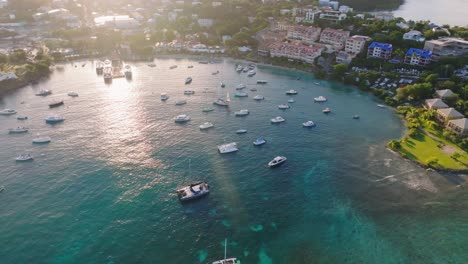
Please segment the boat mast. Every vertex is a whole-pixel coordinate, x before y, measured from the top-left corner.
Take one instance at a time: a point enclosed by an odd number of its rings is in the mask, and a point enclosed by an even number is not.
[[[225,244],[224,257],[224,261],[226,261],[227,251],[227,238],[225,238]]]

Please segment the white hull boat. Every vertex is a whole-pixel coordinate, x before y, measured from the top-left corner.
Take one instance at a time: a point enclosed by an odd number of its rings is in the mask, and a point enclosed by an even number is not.
[[[183,114],[182,115],[178,115],[178,116],[174,118],[174,121],[177,123],[183,123],[187,122],[191,120],[190,116]]]
[[[269,168],[270,167],[274,167],[278,166],[283,163],[287,160],[287,158],[283,156],[278,156],[276,157],[268,163]]]
[[[246,88],[247,86],[243,84],[238,84],[240,85],[236,86],[236,90],[241,90]]]
[[[326,102],[327,100],[328,99],[323,96],[318,96],[320,97],[315,97],[314,100],[316,102]]]
[[[18,156],[14,159],[18,162],[30,161],[34,159],[33,158],[30,154],[22,154]]]
[[[258,101],[266,99],[263,97],[265,96],[257,95],[253,97],[253,99]]]
[[[286,91],[287,96],[288,95],[296,95],[299,93],[295,90],[291,89],[292,90]]]
[[[17,120],[26,120],[29,118],[26,116],[17,116]]]
[[[160,96],[161,101],[165,101],[169,99],[169,97],[166,93],[162,93]]]
[[[17,113],[15,110],[11,109],[5,109],[1,111],[0,110],[0,115],[12,115]]]
[[[71,97],[77,97],[80,95],[76,92],[69,92],[67,95]]]
[[[330,108],[326,108],[321,111],[326,114],[327,114],[331,112],[331,109]]]
[[[175,105],[181,106],[179,105],[185,105],[187,103],[186,100],[179,100],[181,101],[177,101],[176,100]]]
[[[234,113],[236,117],[237,116],[244,116],[249,115],[249,110],[247,109],[242,109],[238,111],[237,111]]]
[[[218,149],[221,154],[225,154],[234,152],[238,151],[237,144],[234,142],[230,143],[229,143],[221,145],[218,146]]]
[[[303,123],[303,127],[314,127],[315,125],[316,124],[312,121],[308,121]]]
[[[247,129],[240,129],[236,131],[236,134],[243,134],[247,133]]]
[[[20,133],[24,133],[28,132],[28,128],[24,127],[18,127],[16,128],[8,129],[9,133],[11,134]]]
[[[207,122],[203,123],[203,124],[199,126],[200,130],[204,130],[214,127],[214,125],[210,122]]]
[[[184,95],[191,95],[195,94],[195,91],[191,90],[186,90],[185,92],[184,90]]]
[[[32,140],[32,143],[41,144],[47,143],[51,142],[51,138],[49,137],[42,137],[40,138],[36,138]]]
[[[266,141],[263,137],[259,137],[258,139],[253,142],[253,143],[255,146],[259,146],[265,144],[266,142]]]
[[[204,182],[197,182],[184,187],[179,189],[176,191],[180,201],[183,202],[193,200],[200,198],[209,194],[210,188],[208,184]]]
[[[271,123],[280,123],[285,121],[285,119],[280,116],[278,116],[276,117],[271,119]]]
[[[63,117],[55,116],[50,116],[52,117],[48,117],[45,119],[46,123],[52,124],[62,122],[65,120]]]
[[[287,109],[288,109],[291,107],[287,104],[280,104],[282,105],[278,105],[279,110],[280,109],[284,109],[282,110]]]

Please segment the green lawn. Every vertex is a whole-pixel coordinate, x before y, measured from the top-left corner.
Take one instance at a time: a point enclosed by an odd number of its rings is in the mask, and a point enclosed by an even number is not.
[[[427,165],[430,160],[437,159],[440,166],[445,169],[462,170],[468,170],[468,154],[457,146],[447,141],[436,131],[429,130],[428,132],[438,138],[439,142],[435,140],[421,131],[417,132],[415,136],[409,137],[401,142],[401,148],[398,150],[408,158],[417,161],[422,164]],[[440,142],[455,149],[462,156],[457,161],[451,158],[450,155],[441,150],[438,146]]]

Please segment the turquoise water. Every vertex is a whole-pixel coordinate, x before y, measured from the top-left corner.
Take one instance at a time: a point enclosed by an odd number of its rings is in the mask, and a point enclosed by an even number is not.
[[[67,64],[62,72],[55,71],[49,80],[5,95],[0,100],[0,108],[12,108],[29,117],[28,121],[17,121],[14,116],[0,118],[0,184],[6,188],[0,195],[0,263],[209,263],[223,256],[224,239],[228,237],[228,256],[236,256],[244,263],[465,263],[468,257],[467,191],[454,187],[453,180],[463,178],[426,172],[385,149],[384,142],[402,135],[403,125],[390,109],[378,109],[376,99],[351,87],[315,80],[309,75],[260,65],[254,78],[236,73],[234,61],[203,65],[190,60],[158,59],[154,69],[141,62],[134,64],[134,80],[116,79],[108,86],[95,73],[93,63],[88,61],[85,67]],[[208,197],[185,205],[179,204],[174,189],[195,179],[208,181],[212,189]],[[201,109],[229,91],[232,99],[230,110],[218,107],[211,113],[202,113]],[[277,105],[288,101],[284,91],[295,88],[299,92],[291,109],[284,111],[277,109]],[[235,86],[241,82],[258,89],[246,98],[234,98]],[[238,142],[239,152],[220,156],[215,146],[232,141]],[[279,168],[271,169],[265,164],[277,155],[287,156],[288,161]],[[64,115],[66,122],[52,126],[42,120],[53,113]],[[36,160],[28,163],[15,163],[14,156],[25,152],[33,154]],[[7,135],[7,129],[20,125],[30,127],[29,134]],[[179,114],[189,114],[193,120],[183,125],[174,124],[173,118]],[[52,142],[46,145],[32,145],[31,139],[39,136],[51,136]],[[51,110],[46,103],[59,98],[65,98],[65,106]],[[33,96],[39,89],[52,89],[54,94],[44,98]],[[233,111],[248,108],[252,114],[246,117],[234,117]],[[264,136],[269,143],[255,148],[252,143],[258,136]],[[216,126],[208,131],[200,131],[198,126],[208,120]],[[269,119],[282,115],[287,122],[272,126]],[[312,98],[321,95],[330,99],[326,104],[313,103]],[[311,129],[302,128],[302,122],[312,120],[318,125]],[[160,92],[167,92],[171,98],[165,103],[159,100]],[[252,99],[255,94],[265,95],[266,101],[257,102]],[[175,107],[174,101],[185,98],[188,104]],[[78,98],[66,98],[68,91],[79,92]],[[196,95],[183,96],[185,89],[195,89]],[[193,84],[183,85],[186,76],[193,76]],[[334,112],[327,116],[320,111],[329,106]],[[255,85],[257,79],[269,80],[267,85]],[[234,134],[240,128],[249,129],[247,134]],[[218,88],[221,81],[227,84],[226,89]],[[361,115],[360,121],[350,118],[356,114]],[[187,167],[190,159],[192,176]],[[180,67],[169,70],[174,63]]]

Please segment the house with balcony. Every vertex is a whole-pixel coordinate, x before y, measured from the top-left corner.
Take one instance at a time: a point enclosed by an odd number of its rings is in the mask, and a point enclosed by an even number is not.
[[[384,59],[386,60],[391,58],[392,53],[393,49],[392,44],[387,43],[375,42],[376,41],[372,42],[368,48],[367,57],[370,58],[375,58]]]
[[[320,45],[306,45],[299,43],[284,43],[278,42],[273,44],[269,48],[271,58],[278,57],[282,57],[295,60],[301,61],[312,64],[316,58],[320,56],[323,49]]]
[[[350,37],[346,40],[345,47],[345,51],[350,54],[356,55],[360,53],[364,50],[365,46],[366,43],[371,40],[371,38],[367,36],[355,35]]]
[[[289,39],[299,40],[302,42],[306,44],[312,44],[316,42],[319,39],[321,31],[321,28],[317,27],[309,26],[296,25],[294,26],[289,27],[287,35],[288,40]]]
[[[405,64],[417,66],[422,66],[422,67],[426,66],[432,62],[432,52],[427,50],[420,49],[414,48],[409,48],[405,55],[404,61],[404,65]]]
[[[447,129],[448,128],[457,134],[461,136],[467,136],[468,134],[468,119],[466,118],[459,118],[461,119],[457,119],[448,121],[447,125]]]
[[[445,123],[451,120],[459,119],[464,118],[464,115],[459,112],[453,108],[441,108],[443,109],[438,109],[436,113],[437,113],[437,117],[439,121]]]
[[[436,98],[437,99],[429,99],[425,100],[424,107],[428,109],[432,109],[435,110],[444,108],[448,108],[450,107],[446,104],[440,99]]]
[[[344,49],[345,45],[346,42],[349,37],[350,33],[349,31],[338,30],[329,28],[325,28],[322,32],[320,36],[320,42],[323,43],[332,45],[335,50],[340,50]]]
[[[448,37],[444,38],[437,39],[425,41],[424,49],[432,52],[434,60],[444,57],[452,57],[461,56],[468,53],[468,41],[460,38]]]

